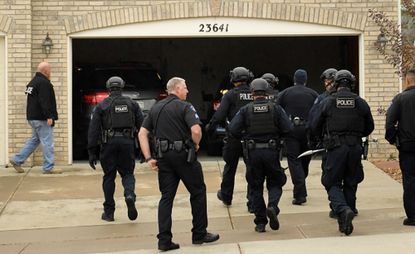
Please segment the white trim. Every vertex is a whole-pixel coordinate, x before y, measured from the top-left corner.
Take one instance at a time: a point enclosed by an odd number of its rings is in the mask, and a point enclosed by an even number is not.
[[[358,49],[359,47],[359,55],[358,53],[359,61],[359,96],[363,98],[365,98],[365,69],[364,54],[365,50],[364,43],[364,34],[360,34],[359,36],[358,45],[359,43]]]
[[[346,35],[357,35],[362,32],[351,29],[323,25],[297,22],[263,19],[231,18],[219,17],[215,18],[200,18],[180,19],[128,24],[78,32],[68,35],[73,38],[126,38],[149,37],[222,37],[247,35],[252,36],[268,36],[272,35],[285,36],[296,36]],[[201,24],[220,24],[228,25],[228,31],[206,32],[200,32]]]
[[[2,118],[1,120],[0,118],[0,128],[5,131],[4,132],[4,137],[3,135],[4,140],[2,144],[0,144],[4,149],[0,155],[0,158],[1,166],[5,165],[8,163],[9,153],[8,154],[9,148],[9,140],[8,133],[9,127],[8,120],[9,122],[8,113],[8,73],[7,58],[8,60],[7,53],[8,55],[7,46],[7,37],[5,33],[0,32],[0,37],[3,41],[3,46],[0,50],[1,51],[2,50],[4,54],[4,58],[0,61],[4,61],[3,71],[4,75],[4,77],[2,81],[4,82],[4,94],[2,94],[4,101],[4,108],[2,113],[4,113],[4,122]]]
[[[72,39],[68,37],[67,40],[67,67],[68,65],[67,74],[67,89],[68,97],[67,95],[68,115],[68,148],[68,163],[70,166],[73,162],[73,103],[72,96],[73,98],[72,70],[72,62],[73,58],[72,51]]]

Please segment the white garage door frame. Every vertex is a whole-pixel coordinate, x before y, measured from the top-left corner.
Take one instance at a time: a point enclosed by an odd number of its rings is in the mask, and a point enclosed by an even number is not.
[[[7,81],[7,38],[4,33],[0,32],[0,166],[4,166],[7,164],[8,152],[8,113],[7,115],[8,109],[8,103],[7,96],[8,92]]]
[[[363,32],[351,29],[307,23],[272,20],[217,17],[209,18],[191,18],[139,23],[123,25],[85,31],[69,34],[67,43],[68,45],[68,85],[68,111],[70,118],[68,121],[68,149],[69,153],[68,158],[68,163],[72,164],[72,151],[73,147],[72,140],[73,133],[72,122],[72,49],[72,40],[80,38],[94,38],[98,39],[107,38],[160,38],[179,37],[183,38],[202,37],[245,37],[249,36],[262,37],[268,37],[272,36],[279,37],[318,36],[359,36],[359,95],[364,98],[364,37]],[[217,29],[215,32],[213,27],[215,24]]]

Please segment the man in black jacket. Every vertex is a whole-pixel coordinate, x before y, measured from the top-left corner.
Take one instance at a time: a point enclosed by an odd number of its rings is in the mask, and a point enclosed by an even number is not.
[[[61,169],[54,168],[54,153],[53,130],[55,122],[58,118],[55,95],[52,83],[50,81],[51,67],[49,63],[45,62],[41,62],[37,67],[37,71],[34,77],[28,84],[25,92],[27,95],[27,119],[32,129],[32,136],[26,143],[19,153],[9,160],[12,165],[18,173],[23,173],[24,170],[21,166],[25,161],[35,150],[39,144],[42,144],[44,161],[43,166],[43,174],[58,174],[63,173]]]
[[[385,128],[386,129],[385,138],[391,144],[395,144],[399,151],[399,160],[400,168],[402,172],[403,186],[404,191],[403,198],[404,207],[407,217],[403,222],[404,225],[411,226],[415,226],[415,142],[415,69],[413,69],[408,71],[405,78],[406,88],[403,92],[395,96],[387,112]]]

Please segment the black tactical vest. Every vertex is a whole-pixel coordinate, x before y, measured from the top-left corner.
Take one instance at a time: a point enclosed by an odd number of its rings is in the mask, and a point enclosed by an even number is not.
[[[244,106],[253,101],[253,98],[250,89],[247,87],[239,87],[234,90],[236,95],[236,97],[235,106],[237,111]]]
[[[277,132],[279,128],[275,125],[274,116],[275,104],[271,102],[262,103],[251,102],[253,103],[248,104],[247,113],[247,130],[248,134],[253,136],[269,134],[273,134]]]
[[[110,97],[112,100],[109,107],[104,111],[103,129],[107,130],[114,129],[112,130],[121,129],[133,129],[135,125],[135,115],[133,111],[132,103],[134,103],[130,98],[122,96],[115,97]]]
[[[357,95],[352,95],[340,96],[336,94],[332,97],[334,97],[334,105],[330,109],[328,114],[327,123],[327,128],[328,132],[332,134],[349,135],[357,135],[363,133],[364,129],[364,119],[359,112],[359,110],[356,106],[356,101]]]

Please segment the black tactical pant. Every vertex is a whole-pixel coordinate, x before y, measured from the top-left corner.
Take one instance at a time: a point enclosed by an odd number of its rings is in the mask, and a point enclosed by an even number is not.
[[[171,217],[173,203],[180,180],[182,181],[184,185],[190,193],[190,199],[192,215],[192,222],[193,226],[192,231],[192,240],[199,240],[205,236],[207,232],[206,230],[208,222],[207,217],[207,208],[206,187],[204,180],[201,164],[197,160],[191,163],[186,162],[187,154],[185,151],[177,152],[172,150],[163,153],[163,158],[157,159],[159,189],[161,193],[161,197],[158,209],[158,217],[159,233],[157,236],[159,240],[159,246],[167,246],[171,243],[172,235],[171,229],[172,225],[172,215]]]
[[[226,142],[223,147],[223,158],[226,164],[225,165],[223,171],[221,187],[220,192],[221,190],[223,200],[226,202],[232,202],[234,188],[235,182],[235,176],[240,156],[243,157],[243,153],[241,141],[232,137],[228,137]],[[248,174],[245,174],[248,185],[247,186],[247,197],[249,203],[251,199],[250,188],[250,184],[249,186],[250,180]],[[248,168],[248,165],[244,157],[245,166]],[[249,170],[247,169],[246,172]]]
[[[402,173],[403,187],[403,199],[404,209],[406,214],[409,219],[415,220],[415,151],[403,151],[399,150],[399,162]]]
[[[356,207],[356,195],[358,183],[363,180],[363,170],[361,162],[362,148],[360,144],[350,145],[343,144],[335,148],[328,150],[322,178],[322,182],[328,193],[329,199],[333,210],[336,214],[340,214],[348,207],[355,211]]]
[[[287,157],[288,166],[290,171],[291,177],[292,182],[294,186],[293,191],[293,197],[296,198],[307,197],[306,181],[309,171],[309,167],[311,156],[305,156],[301,158],[297,158],[300,154],[308,150],[307,140],[304,132],[304,137],[298,137],[290,136],[286,137],[285,142]]]
[[[264,149],[257,149],[249,150],[249,168],[248,173],[252,179],[251,187],[252,193],[252,197],[255,213],[254,224],[267,224],[268,222],[266,215],[266,207],[263,195],[263,188],[265,179],[266,179],[269,199],[268,200],[268,207],[274,207],[279,215],[278,204],[282,194],[282,188],[285,184],[287,179],[285,174],[280,166],[278,150]]]
[[[109,139],[107,143],[102,146],[100,157],[100,162],[104,172],[103,181],[103,188],[105,199],[103,204],[105,214],[113,214],[115,210],[114,191],[115,193],[115,179],[118,171],[122,178],[122,184],[124,188],[124,197],[131,196],[135,198],[135,179],[134,175],[135,161],[135,153],[134,142],[132,139],[123,137],[114,137]]]

